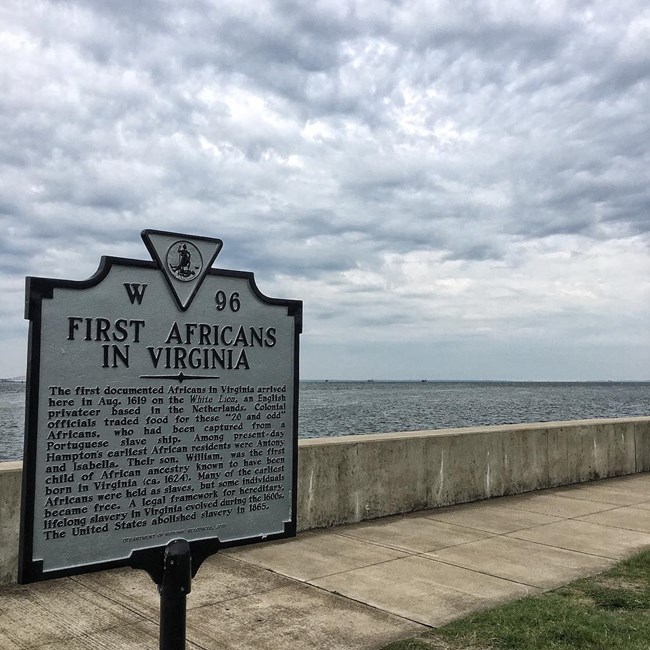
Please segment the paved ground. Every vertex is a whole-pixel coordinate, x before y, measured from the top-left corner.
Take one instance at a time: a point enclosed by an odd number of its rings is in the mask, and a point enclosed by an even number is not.
[[[615,561],[650,544],[650,473],[632,476],[526,494],[303,534],[294,540],[237,549],[214,556],[201,567],[188,600],[188,648],[192,650],[231,649],[378,649],[390,641],[415,635],[477,610],[548,589],[607,568]],[[0,649],[10,650],[38,648],[44,650],[157,649],[159,599],[154,585],[143,571],[117,570],[30,585],[0,588]]]

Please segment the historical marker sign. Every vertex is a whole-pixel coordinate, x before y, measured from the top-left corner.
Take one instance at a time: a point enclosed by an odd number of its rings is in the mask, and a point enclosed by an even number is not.
[[[221,240],[157,231],[143,231],[143,238],[154,262],[104,257],[96,274],[85,282],[28,277],[26,316],[30,322],[26,435],[19,581],[27,582],[124,565],[146,568],[154,575],[166,544],[175,538],[186,539],[198,560],[222,547],[295,535],[297,442],[298,338],[301,328],[302,302],[269,298],[259,293],[251,273],[210,268],[222,246]]]

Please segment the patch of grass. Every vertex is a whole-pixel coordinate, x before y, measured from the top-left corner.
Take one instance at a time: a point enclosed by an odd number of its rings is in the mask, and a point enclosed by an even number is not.
[[[383,650],[644,650],[650,649],[650,549],[622,562],[603,574],[574,582],[566,586],[539,596],[526,598],[452,623],[434,632],[415,639],[391,644]]]

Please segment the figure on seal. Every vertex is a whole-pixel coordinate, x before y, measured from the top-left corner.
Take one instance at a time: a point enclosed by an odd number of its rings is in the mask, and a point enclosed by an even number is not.
[[[191,260],[191,254],[185,243],[178,246],[178,265],[171,265],[171,270],[178,275],[185,277],[189,277],[195,275],[195,271],[190,268]]]

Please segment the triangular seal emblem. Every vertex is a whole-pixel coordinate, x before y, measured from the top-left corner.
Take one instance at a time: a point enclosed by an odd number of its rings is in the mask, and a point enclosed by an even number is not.
[[[142,238],[153,259],[157,262],[165,278],[173,296],[180,310],[184,312],[188,309],[204,278],[223,246],[223,242],[219,239],[146,229],[141,234]]]

